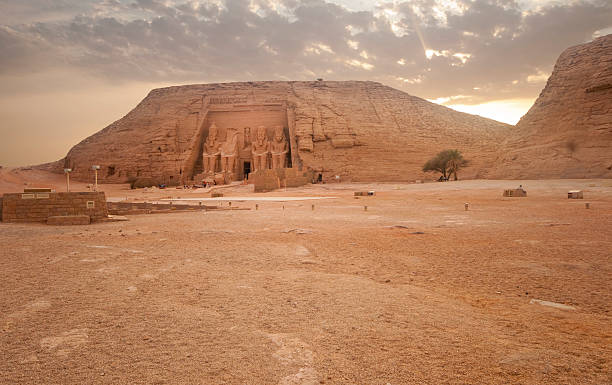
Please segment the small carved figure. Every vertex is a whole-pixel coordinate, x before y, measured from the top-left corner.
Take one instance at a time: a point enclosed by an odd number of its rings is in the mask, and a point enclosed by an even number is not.
[[[218,129],[215,123],[213,122],[210,127],[208,136],[204,144],[203,157],[203,165],[205,174],[210,174],[215,172],[217,167],[217,159],[219,159],[221,142],[218,141]]]
[[[252,140],[251,135],[251,128],[249,127],[245,127],[243,130],[243,149],[248,149]]]
[[[238,132],[233,128],[226,128],[227,135],[226,140],[221,146],[221,164],[222,172],[232,174],[234,173],[235,169],[236,158],[238,153]]]
[[[271,144],[272,164],[273,169],[285,167],[286,155],[288,152],[288,144],[285,138],[284,132],[282,126],[276,126],[274,132],[274,139]]]
[[[256,135],[257,135],[256,139],[252,144],[252,152],[254,172],[260,170],[267,169],[268,165],[267,158],[270,151],[270,145],[269,141],[266,136],[266,129],[264,126],[260,126],[257,128]]]

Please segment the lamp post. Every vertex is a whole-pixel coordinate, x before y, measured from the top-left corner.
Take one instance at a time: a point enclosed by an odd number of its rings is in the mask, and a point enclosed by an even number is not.
[[[97,191],[98,169],[99,171],[100,167],[99,165],[93,165],[92,167],[92,171],[93,169],[95,173],[95,178],[94,191]]]
[[[64,168],[64,171],[66,175],[67,192],[70,192],[70,188],[69,175],[72,170],[71,168]]]

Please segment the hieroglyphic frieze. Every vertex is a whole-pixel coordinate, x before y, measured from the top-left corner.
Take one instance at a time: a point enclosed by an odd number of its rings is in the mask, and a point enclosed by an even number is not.
[[[246,96],[223,96],[219,97],[209,98],[209,104],[244,104],[248,102],[248,97]]]

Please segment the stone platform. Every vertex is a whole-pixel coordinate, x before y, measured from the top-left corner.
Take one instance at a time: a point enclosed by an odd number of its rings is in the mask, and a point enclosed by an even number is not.
[[[3,222],[37,222],[46,223],[49,217],[66,216],[88,216],[92,222],[105,218],[108,214],[104,192],[61,192],[57,193],[49,192],[38,192],[36,193],[14,193],[4,194],[2,198],[2,213],[1,217]]]

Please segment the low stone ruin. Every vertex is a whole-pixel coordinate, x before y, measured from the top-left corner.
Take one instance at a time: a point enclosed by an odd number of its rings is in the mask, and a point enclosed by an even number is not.
[[[505,197],[525,197],[527,196],[527,192],[522,188],[519,188],[515,189],[505,189],[503,195]]]
[[[354,191],[354,196],[358,197],[359,196],[373,196],[375,195],[375,191],[356,191],[355,193]]]
[[[281,188],[302,186],[313,182],[312,181],[314,176],[312,171],[301,171],[296,168],[279,168],[275,169],[265,169],[256,171],[250,174],[248,179],[249,183],[254,183],[254,192],[266,192]]]
[[[4,194],[1,200],[2,212],[1,218],[3,222],[36,222],[54,224],[84,224],[101,220],[108,216],[104,192],[50,192],[37,189],[30,192]]]
[[[583,199],[583,194],[582,190],[570,190],[568,193],[568,199]]]
[[[109,214],[114,215],[119,215],[123,216],[128,215],[151,214],[155,214],[170,213],[186,211],[204,211],[218,209],[216,206],[182,204],[166,203],[133,202],[132,202],[107,202],[107,206]]]

